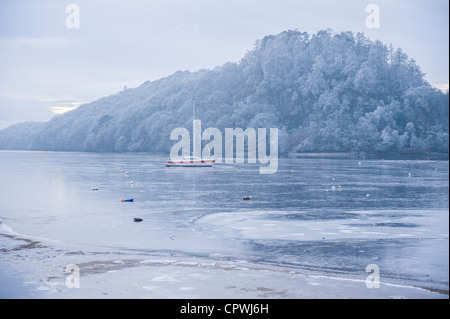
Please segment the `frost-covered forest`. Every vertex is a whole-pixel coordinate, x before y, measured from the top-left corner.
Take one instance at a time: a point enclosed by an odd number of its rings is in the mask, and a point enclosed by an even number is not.
[[[198,118],[202,119],[202,128],[215,127],[223,132],[225,128],[262,128],[279,127],[279,153],[295,152],[372,151],[400,151],[408,149],[449,152],[449,94],[434,89],[425,79],[418,65],[401,50],[377,41],[371,41],[362,34],[347,32],[336,34],[328,29],[313,35],[297,31],[288,31],[258,40],[252,49],[237,63],[227,63],[212,70],[201,70],[197,72],[180,71],[159,80],[144,83],[136,88],[128,89],[85,105],[43,123],[27,123],[17,124],[0,131],[0,149],[58,150],[67,151],[135,151],[168,152],[174,143],[170,138],[171,129],[178,127],[192,128],[192,97],[195,93]]]

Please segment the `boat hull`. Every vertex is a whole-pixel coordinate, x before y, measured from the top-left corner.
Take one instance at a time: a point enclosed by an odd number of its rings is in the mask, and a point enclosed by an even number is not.
[[[169,161],[166,163],[166,167],[212,167],[215,162],[215,160],[196,160],[192,161],[186,160],[184,161]]]

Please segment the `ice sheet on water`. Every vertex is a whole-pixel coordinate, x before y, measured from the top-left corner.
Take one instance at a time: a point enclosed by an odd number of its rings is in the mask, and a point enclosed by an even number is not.
[[[357,238],[364,239],[372,239],[404,237],[406,232],[412,237],[435,237],[437,233],[448,233],[448,227],[444,222],[448,217],[445,210],[408,210],[364,211],[305,211],[257,211],[227,212],[210,214],[199,219],[197,223],[205,228],[211,228],[218,227],[232,229],[238,231],[241,238],[256,239],[303,240],[301,241],[326,239],[331,240],[353,239]]]

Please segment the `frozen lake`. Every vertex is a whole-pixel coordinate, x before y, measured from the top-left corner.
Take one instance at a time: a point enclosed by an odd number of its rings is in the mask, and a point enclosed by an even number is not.
[[[115,296],[106,283],[95,292],[95,280],[103,276],[123,287],[124,294],[118,297],[195,298],[223,298],[232,290],[241,292],[230,296],[284,298],[345,298],[349,297],[384,298],[400,295],[415,298],[448,298],[449,260],[449,168],[448,161],[310,159],[280,158],[277,174],[259,175],[259,164],[218,164],[211,168],[165,168],[166,159],[163,155],[38,152],[20,152],[0,151],[0,298],[36,297],[50,298]],[[65,284],[67,264],[79,265],[81,270],[80,289],[69,289]],[[368,289],[365,284],[366,268],[371,263],[380,269],[380,289]],[[116,274],[129,275],[128,279],[113,278]],[[121,202],[121,198],[133,198],[135,202]],[[132,221],[136,216],[144,219],[140,224]],[[92,288],[88,293],[81,288],[88,286]],[[271,283],[269,279],[278,277],[277,283]],[[244,201],[243,196],[252,196],[251,200]],[[197,292],[201,286],[204,294]]]

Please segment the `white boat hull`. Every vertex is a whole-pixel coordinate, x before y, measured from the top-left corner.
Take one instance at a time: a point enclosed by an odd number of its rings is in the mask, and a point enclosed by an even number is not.
[[[166,167],[212,167],[215,162],[215,160],[204,160],[198,159],[200,160],[185,160],[173,161],[169,160],[166,164]]]

